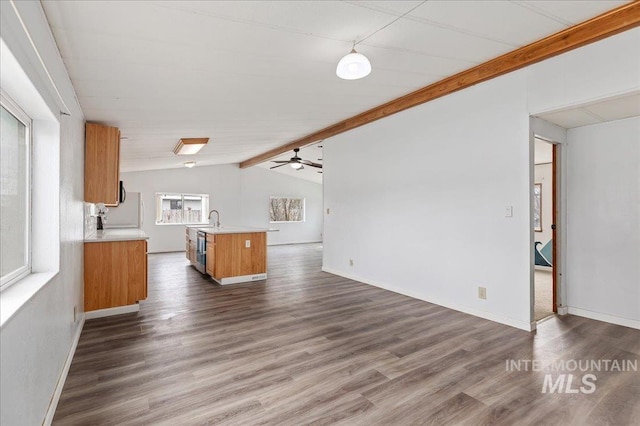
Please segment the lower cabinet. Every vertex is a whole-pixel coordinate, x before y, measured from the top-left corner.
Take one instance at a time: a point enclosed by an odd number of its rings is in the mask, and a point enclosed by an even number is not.
[[[133,240],[128,241],[93,242],[84,244],[84,306],[85,312],[108,308],[131,305],[147,298],[147,240]]]
[[[241,233],[219,234],[215,235],[215,249],[213,277],[219,280],[223,278],[249,275],[265,273],[267,268],[266,261],[267,240],[265,231],[260,233]]]
[[[186,244],[185,250],[186,258],[191,262],[189,263],[195,264],[197,260],[197,247],[196,242],[197,236],[197,232],[194,228],[190,228],[186,228],[185,244]]]

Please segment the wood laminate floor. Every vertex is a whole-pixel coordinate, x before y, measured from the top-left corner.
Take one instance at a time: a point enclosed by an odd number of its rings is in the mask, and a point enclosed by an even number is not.
[[[54,425],[188,425],[205,424],[268,425],[336,424],[345,425],[480,424],[521,425],[627,425],[640,423],[640,373],[636,372],[575,372],[571,363],[551,374],[555,382],[562,373],[573,375],[572,391],[579,388],[583,374],[596,374],[594,393],[541,393],[546,371],[507,371],[507,360],[538,360],[546,368],[555,360],[638,360],[640,356],[640,331],[573,316],[550,319],[539,325],[538,333],[529,333],[322,272],[320,244],[269,247],[268,281],[220,287],[188,266],[183,254],[162,254],[149,256],[149,296],[138,313],[86,321],[54,419]]]

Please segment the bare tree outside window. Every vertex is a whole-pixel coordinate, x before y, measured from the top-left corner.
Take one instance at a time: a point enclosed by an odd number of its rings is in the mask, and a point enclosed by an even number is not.
[[[270,197],[270,222],[304,222],[304,198]]]

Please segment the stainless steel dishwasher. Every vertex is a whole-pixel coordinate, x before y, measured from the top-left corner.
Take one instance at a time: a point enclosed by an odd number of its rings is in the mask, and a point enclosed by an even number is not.
[[[206,272],[206,233],[202,231],[198,231],[197,235],[196,248],[196,262],[194,266],[197,270],[203,274]]]

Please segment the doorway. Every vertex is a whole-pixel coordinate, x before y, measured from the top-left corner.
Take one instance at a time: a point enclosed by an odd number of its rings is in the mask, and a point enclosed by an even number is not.
[[[534,142],[534,167],[533,200],[533,225],[534,281],[534,321],[540,321],[557,313],[557,282],[556,278],[557,258],[557,237],[556,232],[558,220],[558,156],[559,146],[551,141],[536,136]]]

